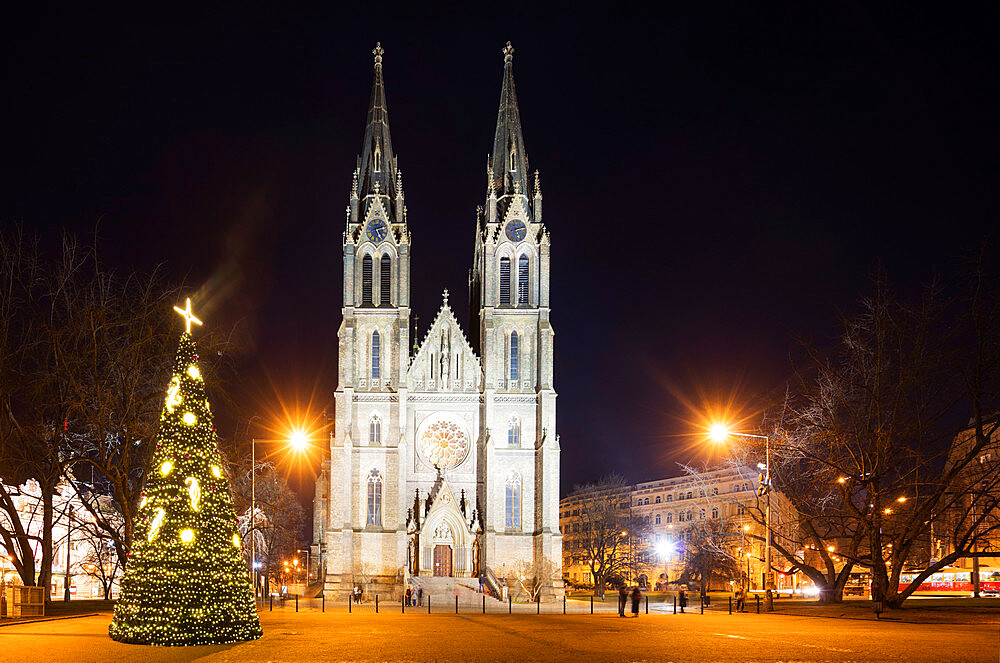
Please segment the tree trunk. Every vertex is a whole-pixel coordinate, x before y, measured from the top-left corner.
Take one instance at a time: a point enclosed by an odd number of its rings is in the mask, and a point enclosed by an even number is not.
[[[43,593],[46,604],[51,603],[51,582],[54,553],[53,546],[54,486],[48,481],[40,482],[42,493],[42,536],[41,549],[42,555],[38,578],[38,586],[43,587]]]

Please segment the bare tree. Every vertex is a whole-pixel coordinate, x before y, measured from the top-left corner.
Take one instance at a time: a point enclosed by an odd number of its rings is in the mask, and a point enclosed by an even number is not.
[[[575,536],[579,553],[584,556],[594,580],[594,594],[598,596],[605,594],[607,580],[623,571],[628,547],[628,530],[635,524],[632,517],[630,487],[621,475],[610,475],[596,483],[577,486],[573,493],[577,498],[580,514],[578,522],[579,530]]]

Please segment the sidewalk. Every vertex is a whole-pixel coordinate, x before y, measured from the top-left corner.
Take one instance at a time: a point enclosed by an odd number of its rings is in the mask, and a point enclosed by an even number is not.
[[[112,612],[114,608],[114,602],[100,599],[92,600],[74,600],[69,602],[61,601],[54,601],[47,605],[44,616],[37,616],[13,618],[7,617],[0,618],[0,627],[16,624],[22,624],[41,621],[47,621],[80,617]]]

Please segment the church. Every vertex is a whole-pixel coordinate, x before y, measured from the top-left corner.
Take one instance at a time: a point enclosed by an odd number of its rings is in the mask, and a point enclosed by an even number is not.
[[[412,242],[421,242],[421,220],[409,226],[400,165],[390,139],[381,45],[374,48],[374,77],[361,152],[354,171],[343,237],[343,301],[333,433],[316,487],[313,546],[327,597],[342,599],[357,585],[386,597],[417,577],[485,578],[490,588],[511,574],[534,574],[541,580],[543,600],[561,594],[562,535],[559,530],[560,447],[556,427],[556,394],[553,383],[554,332],[550,322],[550,233],[542,221],[542,195],[538,171],[529,172],[513,76],[513,47],[503,48],[503,80],[484,203],[475,213],[475,246],[469,278],[470,331],[462,330],[446,289],[432,325],[418,339],[411,323],[410,282]]]

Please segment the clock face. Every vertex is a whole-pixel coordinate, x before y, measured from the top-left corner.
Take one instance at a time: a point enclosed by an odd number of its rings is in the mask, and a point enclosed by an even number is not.
[[[505,231],[507,238],[515,242],[520,242],[526,237],[526,228],[524,223],[518,219],[514,219],[507,224]]]
[[[366,227],[366,234],[369,239],[374,242],[380,242],[387,236],[387,224],[381,219],[376,218],[369,221]]]

